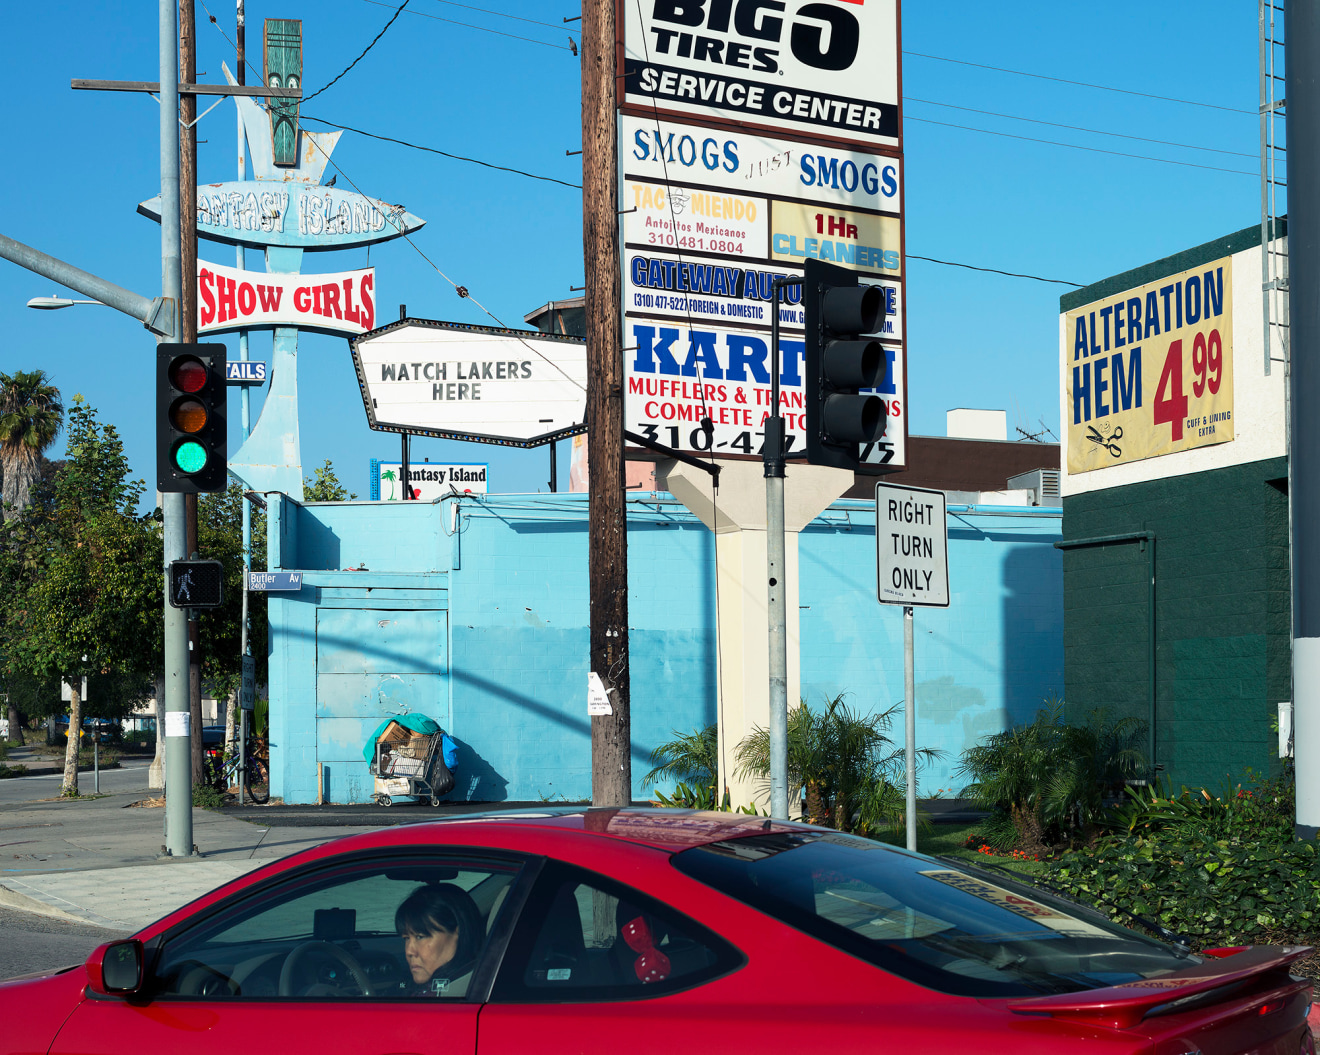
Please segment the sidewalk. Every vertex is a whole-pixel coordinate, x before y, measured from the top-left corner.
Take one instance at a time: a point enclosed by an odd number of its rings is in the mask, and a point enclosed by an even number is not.
[[[150,795],[145,767],[133,786],[95,799],[17,802],[0,805],[0,905],[130,932],[255,867],[332,839],[370,829],[379,825],[310,824],[277,828],[202,809],[193,809],[194,842],[201,854],[196,858],[162,859],[164,809],[131,806]],[[389,822],[430,819],[435,814],[429,811],[410,818],[405,806]],[[41,777],[27,779],[34,791],[52,788],[52,783]]]

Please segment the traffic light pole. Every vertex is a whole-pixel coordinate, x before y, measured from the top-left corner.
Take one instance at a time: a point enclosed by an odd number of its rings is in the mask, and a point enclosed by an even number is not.
[[[801,285],[802,279],[788,277],[774,280],[772,296],[771,385],[771,411],[766,423],[763,452],[766,487],[769,683],[770,812],[773,818],[788,819],[787,728],[787,576],[785,546],[785,430],[780,408],[780,289],[789,285]]]
[[[192,821],[192,793],[188,635],[186,613],[170,605],[168,578],[163,592],[165,673],[165,856],[187,858],[194,852]],[[170,332],[180,333],[179,312],[182,302],[178,64],[178,28],[176,0],[159,0],[161,220],[162,296],[172,303],[176,312]],[[187,559],[185,495],[168,491],[162,495],[164,530],[164,564],[167,578],[171,561]]]

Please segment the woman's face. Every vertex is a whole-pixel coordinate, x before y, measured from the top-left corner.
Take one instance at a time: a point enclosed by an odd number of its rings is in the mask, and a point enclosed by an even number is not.
[[[402,934],[405,946],[405,955],[414,983],[426,983],[438,968],[450,962],[455,956],[458,943],[458,930],[450,931],[433,922],[431,932],[421,935],[410,929],[405,929]]]

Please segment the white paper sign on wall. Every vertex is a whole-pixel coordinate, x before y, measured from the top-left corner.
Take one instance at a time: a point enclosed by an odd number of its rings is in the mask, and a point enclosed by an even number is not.
[[[600,677],[595,671],[588,673],[588,716],[607,716],[613,713],[606,689]]]

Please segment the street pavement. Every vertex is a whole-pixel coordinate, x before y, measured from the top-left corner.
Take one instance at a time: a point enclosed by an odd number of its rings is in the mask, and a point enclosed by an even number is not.
[[[161,794],[148,788],[148,762],[132,759],[120,769],[101,772],[101,797],[91,797],[93,774],[80,772],[80,788],[86,797],[72,801],[59,798],[60,780],[58,773],[0,780],[0,906],[113,931],[131,932],[253,868],[320,843],[377,826],[372,824],[304,824],[297,827],[280,827],[227,815],[222,811],[193,809],[194,842],[199,855],[187,858],[162,858],[164,809],[133,805]],[[408,818],[408,807],[402,807],[396,822]],[[244,817],[253,818],[257,807],[244,811]],[[414,811],[418,820],[435,814]],[[23,761],[11,752],[10,763]]]
[[[447,815],[535,803],[457,804],[435,808],[423,803],[400,803],[388,808],[371,805],[285,806],[279,803],[192,811],[196,857],[164,858],[164,809],[137,805],[162,793],[149,788],[149,760],[126,759],[121,768],[100,772],[101,795],[93,796],[93,774],[80,771],[81,799],[60,798],[61,775],[53,773],[0,780],[0,906],[115,932],[132,932],[253,868],[333,839],[383,826],[423,822]],[[31,764],[30,752],[12,749],[9,764]]]

